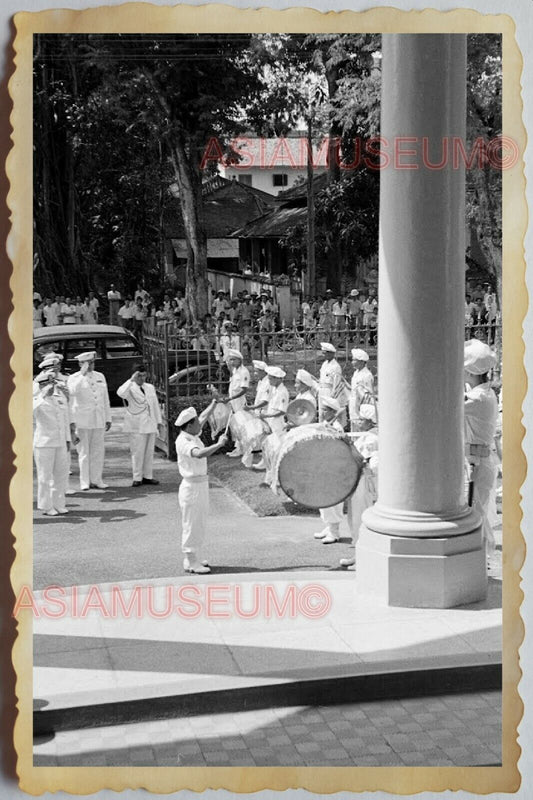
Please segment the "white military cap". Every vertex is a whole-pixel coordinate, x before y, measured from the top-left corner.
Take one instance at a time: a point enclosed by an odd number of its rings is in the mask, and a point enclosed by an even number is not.
[[[320,345],[322,351],[325,352],[329,352],[336,353],[336,349],[331,343],[327,342],[321,342]]]
[[[341,407],[339,403],[335,398],[329,397],[322,397],[321,400],[322,405],[327,407],[337,412],[341,411]]]
[[[312,388],[314,388],[317,383],[317,380],[307,370],[303,369],[298,369],[296,376],[296,380],[300,381],[303,384]]]
[[[39,364],[39,368],[42,369],[52,366],[58,363],[63,360],[63,356],[59,354],[53,353],[47,353],[41,363]]]
[[[235,349],[228,349],[226,357],[227,359],[232,358],[237,358],[241,360],[242,362],[243,358],[243,357],[240,351]]]
[[[197,413],[194,407],[189,407],[181,411],[177,418],[175,422],[175,426],[181,427],[190,421],[197,417]]]
[[[356,349],[352,349],[351,353],[352,357],[352,360],[363,361],[367,361],[369,360],[369,356],[365,351],[361,349],[355,348]]]
[[[42,383],[49,380],[50,379],[48,378],[55,377],[54,371],[48,370],[38,374],[34,379],[37,383]]]
[[[268,375],[277,378],[283,378],[287,375],[285,371],[279,367],[273,366],[267,366],[266,370],[265,370]]]
[[[258,370],[261,370],[265,372],[267,371],[267,363],[261,360],[253,360],[252,363],[254,368]]]
[[[471,339],[465,343],[464,354],[464,367],[467,372],[477,375],[481,375],[490,371],[497,364],[497,356],[488,345],[477,339]]]
[[[76,360],[80,363],[91,361],[95,359],[96,357],[96,352],[94,351],[88,351],[75,356]]]
[[[356,289],[352,289],[349,295],[354,297],[359,295],[359,291]]]

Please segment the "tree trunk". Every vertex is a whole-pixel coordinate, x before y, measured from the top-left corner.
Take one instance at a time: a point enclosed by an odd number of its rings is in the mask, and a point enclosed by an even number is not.
[[[308,123],[307,142],[308,146],[307,163],[307,279],[306,294],[308,298],[316,297],[316,274],[315,251],[315,220],[314,187],[313,182],[314,176],[313,161],[312,138],[312,125],[310,117]]]
[[[174,141],[174,165],[180,193],[180,202],[188,248],[188,256],[186,272],[185,300],[188,318],[193,323],[203,320],[208,311],[207,247],[207,237],[203,226],[202,213],[203,208],[201,175],[194,141],[189,142],[189,154],[182,134],[178,134]]]

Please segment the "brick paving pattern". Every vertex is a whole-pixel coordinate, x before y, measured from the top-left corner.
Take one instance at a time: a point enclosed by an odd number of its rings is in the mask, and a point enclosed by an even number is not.
[[[35,738],[34,766],[481,766],[495,766],[501,764],[501,692],[494,692],[368,702],[331,706],[280,708],[182,718],[57,733],[54,737]]]

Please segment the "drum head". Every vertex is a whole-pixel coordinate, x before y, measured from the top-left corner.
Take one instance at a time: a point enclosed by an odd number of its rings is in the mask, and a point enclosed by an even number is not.
[[[351,445],[339,438],[309,438],[299,442],[282,457],[279,464],[278,475],[279,485],[290,498],[304,506],[312,508],[326,508],[342,502],[355,491],[362,471],[363,459]]]

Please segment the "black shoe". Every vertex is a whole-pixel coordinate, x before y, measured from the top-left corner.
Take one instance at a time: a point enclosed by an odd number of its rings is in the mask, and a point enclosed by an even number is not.
[[[142,481],[133,481],[132,486],[133,487],[137,487],[142,485]]]
[[[142,480],[142,484],[157,485],[159,485],[159,481],[154,479],[143,478]]]

